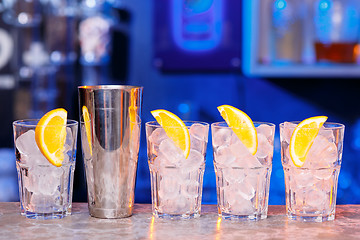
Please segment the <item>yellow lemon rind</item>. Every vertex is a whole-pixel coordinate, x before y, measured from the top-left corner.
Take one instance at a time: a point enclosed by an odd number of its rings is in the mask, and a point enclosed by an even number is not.
[[[50,111],[43,116],[39,121],[35,129],[35,140],[38,147],[40,151],[50,163],[57,167],[63,166],[62,165],[62,161],[63,163],[64,156],[62,152],[63,149],[59,149],[55,152],[53,153],[49,152],[49,151],[44,140],[44,133],[45,129],[49,123],[54,117],[58,116],[62,118],[63,120],[63,127],[59,135],[60,136],[52,136],[55,137],[60,137],[59,141],[65,143],[66,137],[66,130],[67,112],[66,110],[62,108],[58,108]]]
[[[258,141],[257,136],[257,132],[253,122],[249,116],[244,112],[232,106],[228,105],[222,105],[217,108],[223,118],[228,125],[235,133],[242,142],[249,150],[252,155],[255,155],[257,151]],[[251,139],[247,138],[245,139],[243,134],[246,129],[249,133]]]
[[[179,117],[172,113],[166,110],[160,109],[156,110],[151,111],[151,113],[159,124],[160,124],[169,138],[174,142],[176,146],[180,148],[183,152],[186,159],[188,158],[190,151],[190,136],[189,131],[186,125],[185,124]],[[181,132],[183,132],[183,136],[177,136],[173,133],[174,129],[177,129],[174,127],[179,127],[181,128]],[[180,146],[180,140],[183,140],[184,144]],[[171,124],[167,124],[168,120],[171,120]],[[178,139],[181,138],[183,139]]]
[[[307,118],[298,124],[292,134],[290,139],[289,150],[290,156],[293,163],[296,167],[302,167],[304,164],[308,153],[315,139],[324,123],[326,122],[327,118],[326,116],[317,116],[315,117]],[[313,129],[312,135],[310,139],[309,140],[311,141],[304,142],[300,142],[298,143],[297,139],[300,134],[301,134],[300,131],[304,131],[304,129]],[[302,156],[298,156],[295,149],[296,149],[297,144],[302,144],[300,145],[305,146],[305,150],[303,155]],[[306,126],[311,124],[315,124],[317,126],[306,127]]]

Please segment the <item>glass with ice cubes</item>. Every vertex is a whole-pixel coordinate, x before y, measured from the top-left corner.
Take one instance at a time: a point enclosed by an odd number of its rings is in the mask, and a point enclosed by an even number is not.
[[[35,129],[39,120],[20,120],[13,123],[15,147],[16,161],[18,176],[19,190],[21,210],[21,214],[32,219],[49,219],[62,218],[71,214],[73,185],[73,176],[75,168],[76,150],[76,146],[78,123],[73,120],[67,120],[66,129],[66,140],[63,149],[64,159],[60,167],[55,166],[50,163],[39,150],[35,140]]]
[[[344,125],[336,123],[326,123],[322,126],[311,147],[307,154],[306,159],[302,167],[295,166],[290,156],[289,147],[291,136],[296,127],[299,122],[285,122],[280,125],[281,155],[284,172],[286,196],[286,202],[287,214],[290,219],[306,221],[321,222],[329,220],[334,220],[335,216],[335,211],[337,190],[338,178],[341,164],[344,134]]]
[[[190,152],[187,159],[183,153],[166,134],[163,128],[155,121],[146,123],[148,161],[151,175],[151,189],[153,214],[158,217],[165,218],[175,218],[186,219],[199,217],[201,212],[203,177],[205,166],[205,162],[206,150],[208,138],[209,124],[203,122],[185,121],[184,122],[190,133]]]
[[[257,134],[258,145],[255,155],[251,154],[249,150],[241,141],[232,129],[224,121],[211,124],[213,150],[214,156],[214,165],[216,176],[218,211],[220,216],[225,219],[236,220],[257,220],[267,218],[270,177],[272,169],[272,164],[274,140],[275,125],[271,123],[258,122],[254,122]]]

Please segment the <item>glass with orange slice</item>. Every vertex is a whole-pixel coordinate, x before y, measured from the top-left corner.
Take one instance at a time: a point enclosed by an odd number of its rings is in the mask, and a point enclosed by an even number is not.
[[[253,122],[249,116],[241,110],[229,105],[223,105],[218,107],[219,112],[225,121],[211,124],[212,139],[214,158],[214,165],[216,176],[218,207],[219,216],[225,219],[236,220],[259,220],[267,217],[270,178],[272,167],[275,125],[271,123],[261,122]]]
[[[18,120],[13,123],[16,162],[19,184],[19,191],[21,203],[21,214],[32,219],[47,219],[62,218],[71,214],[73,181],[73,176],[75,168],[78,122],[73,120],[67,120],[67,110],[61,109],[55,109],[45,114],[41,119],[25,120]]]
[[[338,179],[342,158],[343,141],[345,128],[343,124],[327,122],[327,116],[317,116],[308,118],[300,122],[285,122],[280,124],[281,155],[285,181],[286,202],[287,214],[290,219],[314,222],[320,222],[334,220],[335,216],[336,199]]]
[[[205,159],[208,136],[209,124],[197,121],[183,121],[176,115],[168,111],[160,109],[151,112],[156,121],[146,122],[146,129],[148,160],[151,176],[151,189],[153,212],[154,215],[161,218],[180,219],[186,219],[199,217],[201,213],[201,205],[202,195],[203,177],[205,166]]]

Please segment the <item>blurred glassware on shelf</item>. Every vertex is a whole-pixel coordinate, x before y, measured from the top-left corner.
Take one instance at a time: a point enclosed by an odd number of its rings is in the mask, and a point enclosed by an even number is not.
[[[52,63],[59,64],[73,63],[77,58],[76,49],[77,33],[76,35],[77,22],[77,18],[79,13],[78,9],[78,5],[77,1],[67,0],[49,0],[44,4],[45,14],[45,39],[46,47],[50,55],[50,59]]]
[[[344,63],[355,63],[357,58],[360,26],[360,2],[357,0],[315,0],[314,5],[315,41],[314,44],[316,55],[317,62]]]
[[[75,81],[74,66],[77,59],[76,48],[76,31],[78,11],[78,6],[77,1],[63,0],[5,0],[3,3],[3,20],[10,26],[14,44],[14,52],[10,66],[16,79],[16,97],[17,105],[27,105],[26,109],[22,108],[21,113],[16,113],[14,118],[34,118],[39,117],[50,110],[60,105],[71,110],[71,106],[73,87]]]
[[[40,0],[3,0],[4,13],[3,17],[4,21],[11,25],[20,26],[37,26],[41,23],[42,19],[42,5]]]
[[[113,11],[111,3],[105,0],[83,0],[81,3],[81,12],[82,18],[79,24],[79,38],[81,50],[80,62],[83,69],[83,85],[95,85],[108,82],[109,78],[109,73],[110,55],[112,43],[112,33],[114,26],[118,21],[117,17]]]
[[[272,12],[271,23],[272,34],[271,39],[271,62],[284,64],[288,63],[301,62],[302,58],[303,44],[303,22],[306,10],[306,5],[302,2],[295,0],[273,0],[271,3],[271,8],[270,8]]]

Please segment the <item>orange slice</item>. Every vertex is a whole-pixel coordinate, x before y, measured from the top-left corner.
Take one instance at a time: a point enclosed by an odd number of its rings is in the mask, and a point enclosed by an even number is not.
[[[83,118],[85,127],[85,131],[87,139],[87,140],[89,147],[90,156],[92,156],[91,138],[91,133],[90,120],[90,116],[88,110],[86,106],[83,106],[82,109]]]
[[[66,139],[66,134],[67,112],[65,109],[59,108],[60,109],[55,109],[45,114],[39,121],[36,127],[35,132],[35,140],[41,152],[46,158],[49,162],[55,166],[60,167],[64,159],[64,154],[63,152]]]
[[[167,135],[175,144],[178,148],[179,147],[183,152],[186,159],[189,155],[190,151],[190,135],[188,129],[184,123],[179,117],[172,113],[166,110],[158,109],[160,110],[157,110],[151,111],[151,113],[159,124],[162,126],[165,131]]]
[[[300,167],[304,165],[307,155],[315,139],[318,134],[320,129],[327,120],[327,116],[318,116],[314,117],[308,118],[299,123],[296,127],[291,137],[289,146],[290,152],[290,156],[295,166]]]
[[[234,132],[241,141],[249,150],[252,155],[255,155],[257,151],[257,147],[258,143],[256,129],[251,118],[247,114],[240,110],[236,108],[229,105],[222,105],[217,108],[225,121],[228,125]]]

